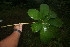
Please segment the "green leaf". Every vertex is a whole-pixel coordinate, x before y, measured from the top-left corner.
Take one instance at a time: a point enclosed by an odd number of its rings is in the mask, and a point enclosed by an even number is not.
[[[61,20],[62,19],[56,18],[54,19],[50,19],[48,22],[52,25],[56,26],[57,27],[61,27],[63,23]]]
[[[48,15],[49,11],[49,6],[46,4],[41,4],[40,7],[40,15],[43,17],[47,15]]]
[[[28,15],[33,19],[35,20],[39,20],[39,11],[35,9],[29,9],[28,11]]]
[[[57,14],[53,11],[50,10],[49,13],[49,17],[52,18],[56,18],[57,16]]]
[[[32,24],[32,28],[31,26],[33,32],[39,32],[37,31],[41,30],[42,26],[42,24],[37,22],[37,23]]]
[[[58,28],[54,26],[47,26],[49,27],[43,26],[42,30],[40,32],[40,37],[41,41],[45,43],[49,43],[51,40],[51,39],[55,38],[55,35],[56,37],[58,33],[57,32]]]

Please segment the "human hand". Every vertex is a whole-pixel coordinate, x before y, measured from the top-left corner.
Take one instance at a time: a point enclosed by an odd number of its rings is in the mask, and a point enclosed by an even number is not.
[[[22,33],[22,25],[24,24],[17,24],[19,25],[15,25],[14,28],[15,29],[20,30]]]

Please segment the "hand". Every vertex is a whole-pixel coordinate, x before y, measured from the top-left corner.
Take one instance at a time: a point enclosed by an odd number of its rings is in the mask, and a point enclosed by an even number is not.
[[[16,25],[15,24],[14,29],[20,30],[22,33],[22,25],[24,24],[18,24],[20,25]]]

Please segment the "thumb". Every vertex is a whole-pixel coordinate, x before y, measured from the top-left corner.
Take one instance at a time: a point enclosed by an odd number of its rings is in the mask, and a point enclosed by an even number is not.
[[[22,33],[22,24],[19,24],[19,29]]]

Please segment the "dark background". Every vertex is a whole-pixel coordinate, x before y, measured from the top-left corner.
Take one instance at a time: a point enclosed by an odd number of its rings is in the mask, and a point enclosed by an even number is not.
[[[0,0],[0,20],[2,20],[4,21],[0,23],[0,26],[5,25],[17,23],[22,22],[29,22],[30,23],[34,21],[34,20],[29,17],[27,13],[28,9],[35,8],[35,9],[39,9],[40,4],[45,3],[43,4],[48,4],[50,7],[51,8],[56,12],[59,18],[61,18],[64,23],[62,27],[61,29],[60,27],[61,33],[61,35],[59,39],[60,39],[59,44],[56,40],[57,43],[54,43],[50,42],[52,43],[48,45],[41,42],[39,38],[39,33],[35,33],[31,32],[31,27],[30,29],[31,26],[30,25],[32,24],[26,25],[23,26],[23,31],[20,38],[18,47],[57,47],[56,45],[60,45],[58,47],[69,47],[70,45],[70,10],[69,5],[70,7],[69,3],[70,5],[70,0]],[[6,28],[0,28],[0,40],[1,40],[10,35],[13,31],[13,27],[8,27]]]

